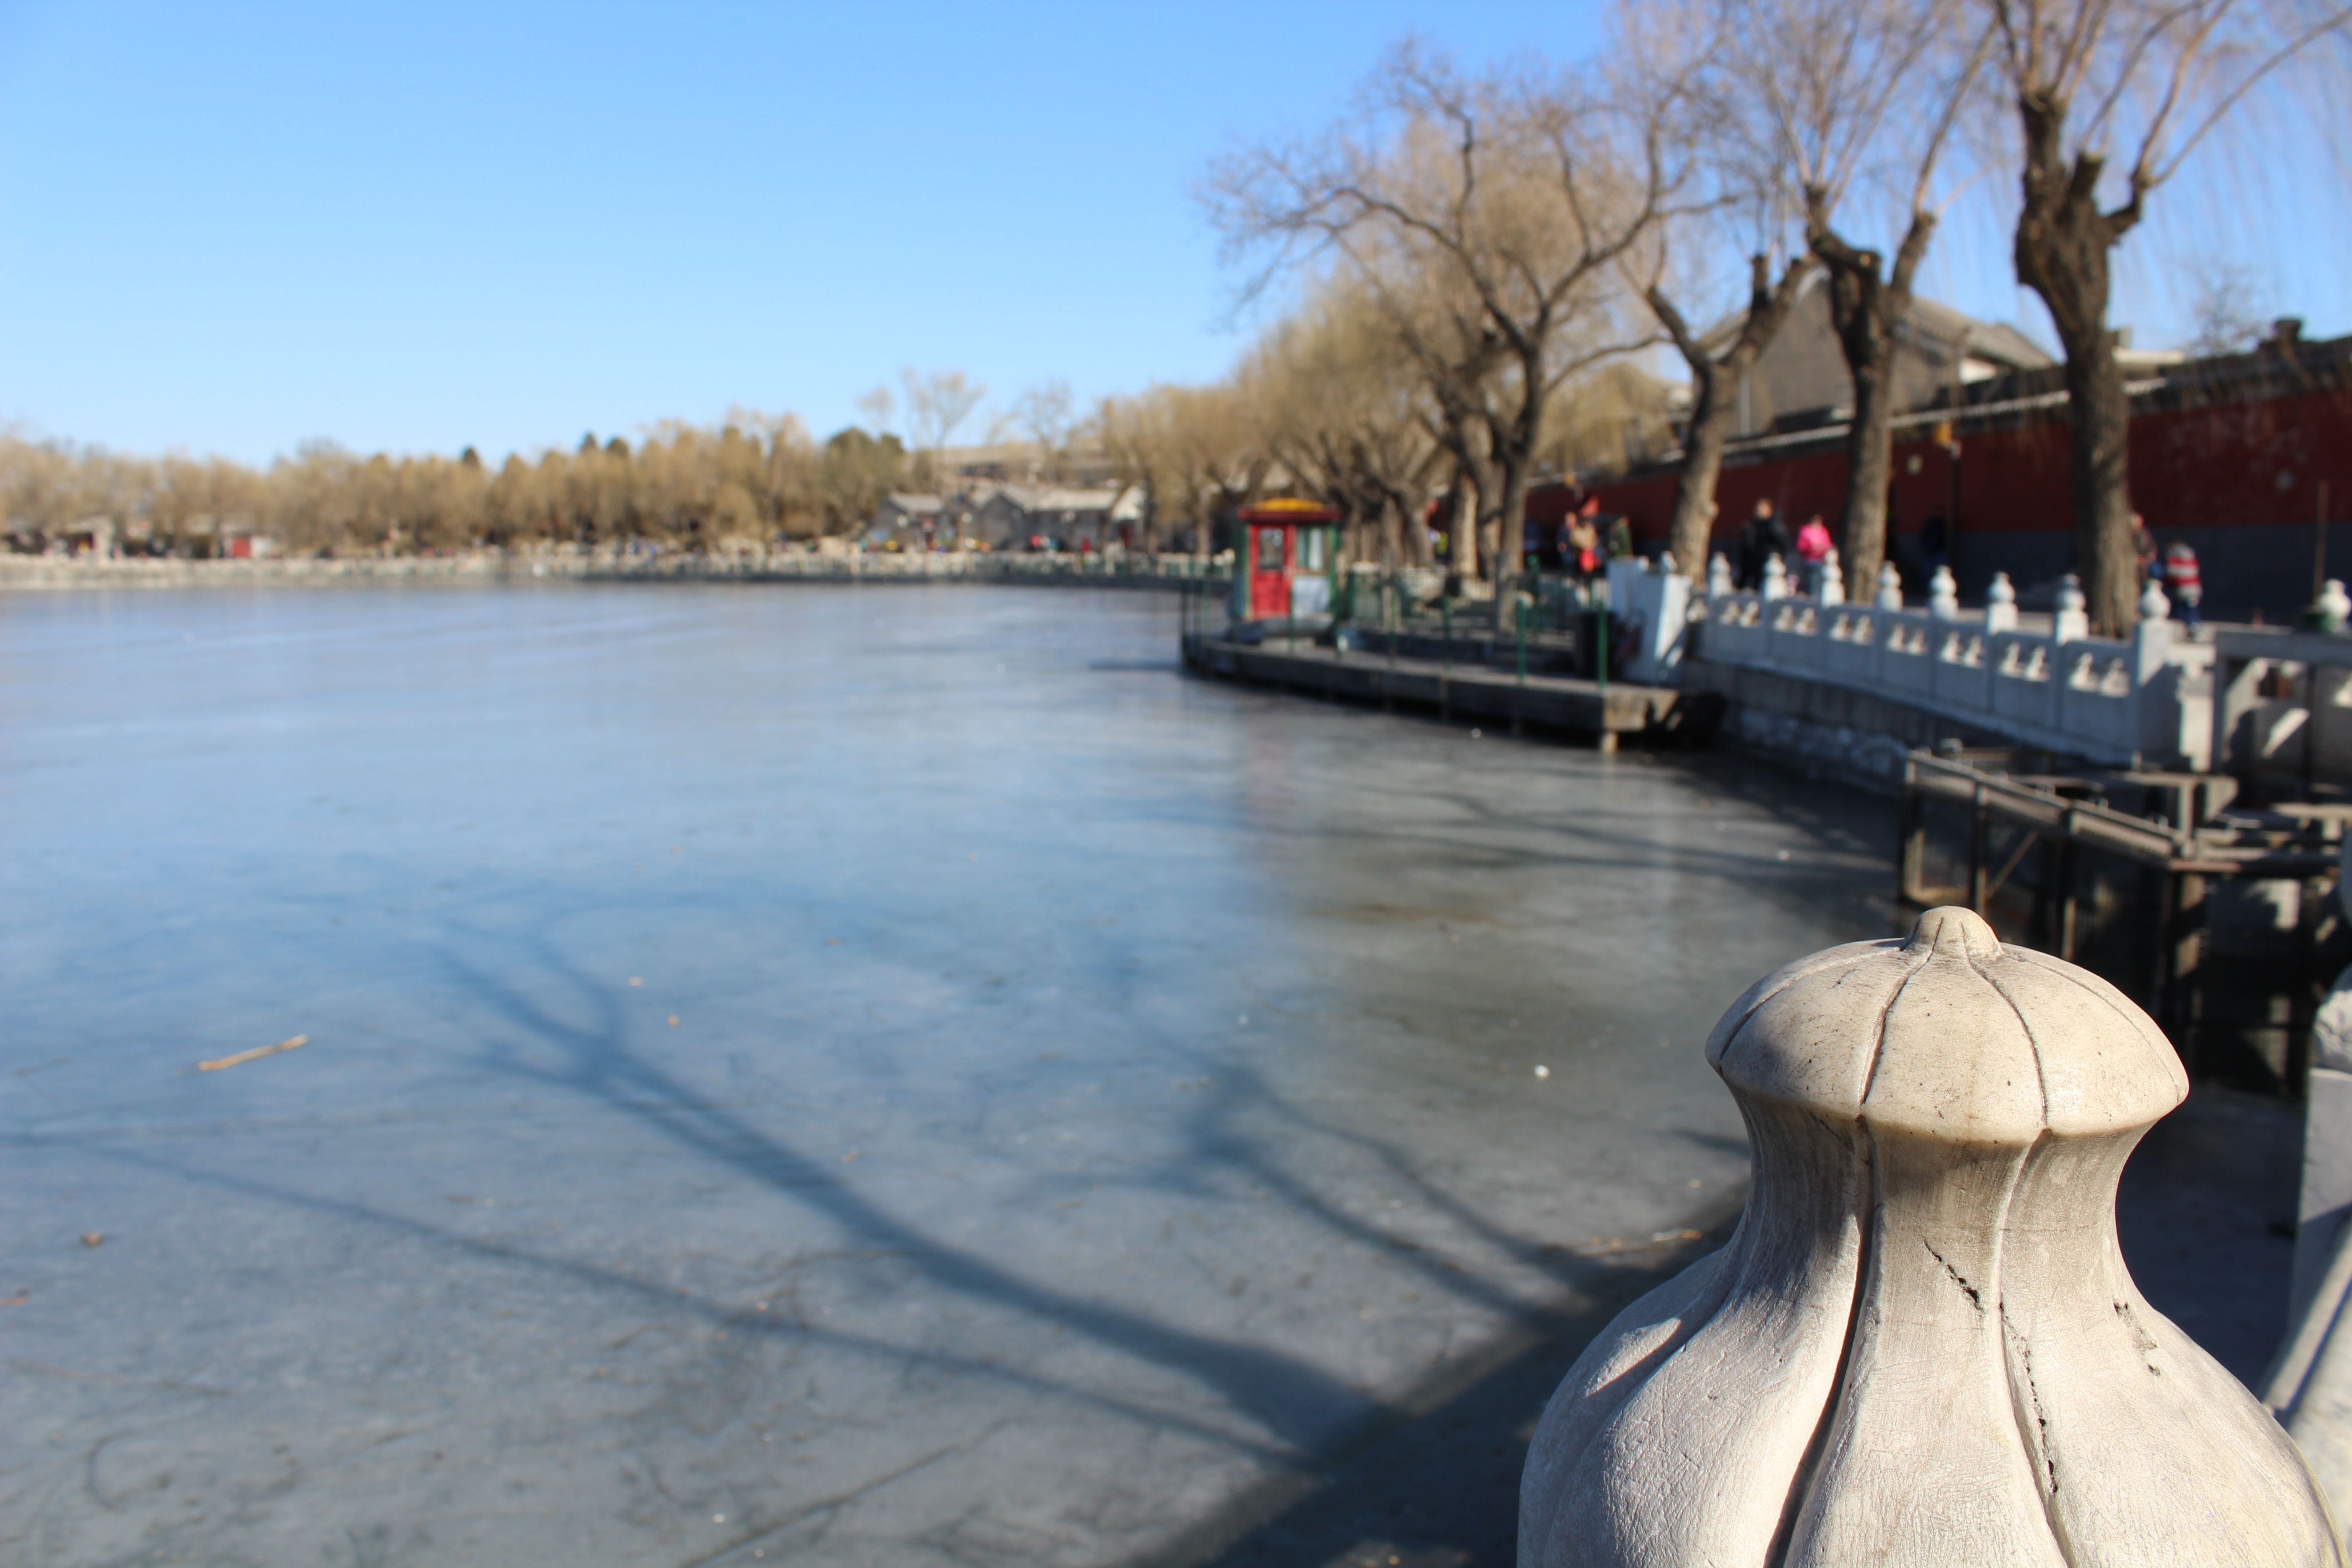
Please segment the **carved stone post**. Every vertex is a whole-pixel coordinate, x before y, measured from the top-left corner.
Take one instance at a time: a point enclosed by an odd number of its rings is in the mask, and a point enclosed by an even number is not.
[[[1753,1193],[1732,1242],[1625,1310],[1588,1349],[1554,1395],[1537,1433],[1522,1486],[1522,1568],[2024,1568],[2342,1564],[2328,1510],[2293,1442],[2245,1389],[2139,1296],[2122,1261],[2112,1217],[2117,1176],[2141,1133],[2185,1096],[2187,1083],[2171,1047],[2141,1009],[2095,974],[2035,952],[2003,947],[1973,912],[1947,907],[1924,913],[1909,938],[1836,947],[1790,965],[1750,988],[1716,1026],[1706,1055],[1741,1106],[1754,1151]]]
[[[1948,565],[1938,565],[1931,578],[1929,595],[1929,612],[1934,618],[1945,621],[1957,620],[1959,611],[1956,580]]]
[[[1988,589],[1986,598],[1985,628],[1989,634],[2016,630],[2018,623],[2015,591],[2005,572],[1995,572]]]
[[[2090,636],[2085,597],[2078,577],[2073,573],[2062,574],[2056,594],[2053,618],[2053,640],[2061,644],[2084,640]]]

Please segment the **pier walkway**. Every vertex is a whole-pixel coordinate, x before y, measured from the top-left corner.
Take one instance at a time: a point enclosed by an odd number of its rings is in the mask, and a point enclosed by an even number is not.
[[[1686,693],[1671,688],[1533,673],[1475,663],[1455,663],[1320,645],[1308,638],[1271,637],[1252,644],[1194,631],[1182,637],[1186,666],[1200,673],[1234,680],[1282,686],[1337,699],[1429,709],[1447,715],[1591,734],[1601,751],[1613,751],[1621,734],[1695,735],[1708,732],[1721,713],[1721,700],[1709,693]]]

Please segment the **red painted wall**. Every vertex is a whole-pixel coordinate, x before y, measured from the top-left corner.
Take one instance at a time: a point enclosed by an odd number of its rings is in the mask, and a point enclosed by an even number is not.
[[[2327,480],[2330,518],[2352,518],[2352,393],[2326,391],[2212,406],[2138,414],[2132,424],[2129,463],[2133,501],[2153,531],[2249,524],[2310,524],[2316,515],[2318,480]],[[2072,531],[2068,429],[2061,416],[2026,427],[1967,434],[1959,455],[1958,531],[1962,535]],[[1842,524],[1847,462],[1841,449],[1725,468],[1718,480],[1715,542],[1728,542],[1761,496],[1772,497],[1791,531],[1818,510],[1836,531]],[[1951,507],[1951,458],[1932,440],[1897,438],[1892,523],[1897,532],[1916,531],[1931,511]],[[1671,519],[1676,479],[1671,473],[1595,486],[1604,511],[1628,515],[1638,541],[1663,542]],[[1535,522],[1555,521],[1569,509],[1566,487],[1546,487],[1529,497],[1528,516]]]

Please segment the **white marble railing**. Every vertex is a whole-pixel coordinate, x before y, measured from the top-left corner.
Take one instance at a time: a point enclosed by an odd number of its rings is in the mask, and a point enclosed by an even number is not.
[[[2340,582],[2329,581],[2317,606],[2324,629],[2231,628],[2217,634],[2211,742],[2213,767],[2236,773],[2341,784],[2352,781],[2352,640],[2344,630],[2351,608]]]
[[[1927,609],[1901,608],[1899,590],[1883,583],[1879,604],[1862,605],[1837,602],[1834,570],[1824,574],[1825,597],[1791,595],[1780,574],[1769,574],[1761,591],[1732,591],[1720,556],[1710,573],[1700,651],[1707,660],[1823,680],[1933,711],[2030,744],[2072,752],[2097,762],[2202,766],[2210,742],[2210,699],[2200,678],[2210,667],[2212,649],[2181,636],[2160,591],[2150,588],[2141,605],[2143,618],[2128,641],[2089,637],[2079,587],[2067,578],[2048,633],[2019,629],[2012,589],[1998,575],[1984,611],[1963,612],[1951,592],[1948,571],[1941,569]]]

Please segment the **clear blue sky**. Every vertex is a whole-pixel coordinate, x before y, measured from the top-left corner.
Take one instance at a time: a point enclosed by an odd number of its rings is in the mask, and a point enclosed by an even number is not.
[[[1207,160],[1233,141],[1328,121],[1390,42],[1413,29],[1475,62],[1525,47],[1573,58],[1598,45],[1598,5],[1433,0],[1155,5],[0,5],[0,417],[26,430],[150,453],[175,447],[261,461],[315,436],[362,449],[530,449],[675,417],[711,422],[731,405],[799,413],[819,436],[853,420],[855,396],[905,366],[961,368],[1007,399],[1028,383],[1061,375],[1081,397],[1221,374],[1238,350],[1213,243],[1188,194]],[[2247,247],[2267,297],[2330,332],[2352,330],[2342,191],[2331,187],[2309,244]],[[1923,279],[1928,291],[2048,338],[2039,307],[2015,290],[1997,219],[1954,223]],[[2178,332],[2182,299],[2142,268],[2126,274],[2117,313],[2150,342]],[[2191,191],[2160,240],[2196,247],[2218,231]],[[2261,205],[2309,214],[2311,196],[2291,188]]]

